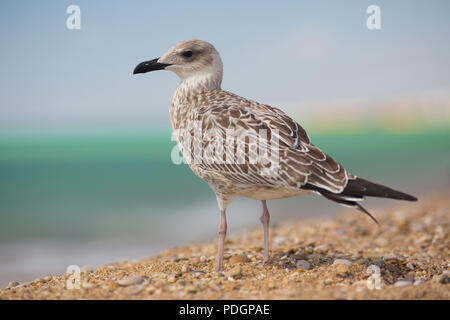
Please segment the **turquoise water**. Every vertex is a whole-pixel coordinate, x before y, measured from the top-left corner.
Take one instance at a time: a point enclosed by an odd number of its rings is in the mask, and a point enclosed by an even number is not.
[[[208,186],[195,176],[186,165],[174,165],[169,158],[174,144],[168,131],[153,133],[86,133],[39,135],[4,135],[0,139],[0,240],[69,237],[97,237],[101,235],[114,235],[120,228],[125,232],[138,233],[147,227],[142,222],[152,223],[155,217],[172,218],[180,209],[215,197]],[[433,184],[446,185],[450,178],[450,134],[444,130],[404,135],[371,132],[357,135],[321,135],[313,136],[314,143],[344,164],[350,172],[374,180],[399,186],[407,186],[414,191],[420,190],[420,184],[425,187]]]
[[[218,213],[214,195],[207,185],[193,174],[187,165],[174,165],[169,157],[175,144],[169,131],[144,132],[96,132],[0,134],[0,288],[12,280],[29,280],[44,273],[63,273],[68,264],[102,264],[125,256],[133,258],[152,254],[168,246],[190,241],[199,237],[215,235]],[[351,173],[416,194],[448,191],[450,184],[450,130],[433,130],[403,135],[375,132],[355,134],[312,135],[313,142],[342,163]],[[335,214],[342,207],[308,197],[269,202],[274,221],[303,213],[311,215]],[[257,224],[261,204],[239,201],[231,206],[229,212],[231,231],[235,226]]]

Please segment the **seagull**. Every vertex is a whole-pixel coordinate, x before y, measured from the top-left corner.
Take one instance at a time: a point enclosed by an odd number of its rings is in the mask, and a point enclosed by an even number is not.
[[[264,238],[264,250],[263,265],[269,264],[269,230],[270,216],[266,201],[315,193],[339,204],[355,208],[369,216],[374,222],[379,223],[359,202],[367,196],[412,201],[417,201],[416,197],[364,179],[348,173],[343,166],[312,143],[306,131],[295,121],[280,109],[253,101],[221,89],[223,73],[223,64],[220,55],[212,44],[198,39],[181,41],[159,58],[142,62],[135,67],[133,74],[139,74],[157,70],[170,70],[179,76],[180,81],[170,101],[170,117],[178,147],[194,173],[208,183],[216,195],[220,211],[219,236],[216,271],[220,272],[224,271],[223,257],[227,228],[226,209],[235,197],[245,197],[261,201],[263,210],[260,220],[263,226]]]

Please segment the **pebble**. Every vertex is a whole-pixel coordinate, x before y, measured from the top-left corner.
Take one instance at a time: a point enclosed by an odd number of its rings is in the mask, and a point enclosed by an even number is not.
[[[10,281],[7,287],[8,288],[12,288],[17,286],[21,284],[20,283],[16,281],[12,281],[11,283]]]
[[[336,259],[335,261],[334,259],[333,265],[344,265],[348,267],[351,267],[353,263],[349,260],[345,259]]]
[[[446,273],[444,273],[440,275],[434,275],[432,279],[435,282],[442,284],[446,284],[450,283],[450,278],[448,274]]]
[[[242,270],[240,266],[237,266],[233,268],[228,272],[228,276],[229,276],[236,279],[237,278],[241,276],[242,274]]]
[[[139,276],[131,276],[126,278],[125,278],[118,281],[117,283],[121,286],[127,286],[139,284],[143,282],[144,280],[144,278]]]
[[[324,244],[322,245],[320,245],[314,248],[314,251],[318,252],[325,253],[328,251],[328,246]]]
[[[385,260],[396,260],[398,259],[396,255],[392,253],[389,253],[384,256]]]
[[[422,279],[418,279],[412,284],[416,286],[417,285],[419,285],[423,283],[424,281]]]
[[[345,275],[347,274],[349,270],[349,266],[342,264],[338,264],[336,268],[337,273],[340,275]]]
[[[274,238],[273,241],[275,245],[280,245],[285,243],[289,241],[289,238],[281,236],[278,236]]]
[[[299,269],[306,270],[310,270],[311,268],[311,266],[309,262],[305,260],[298,260],[296,263],[296,267]]]
[[[206,262],[207,261],[207,257],[205,256],[201,256],[200,258],[200,262]]]
[[[169,276],[168,281],[170,283],[175,283],[176,279],[174,275],[170,275],[172,276]]]
[[[188,266],[184,265],[183,267],[182,265],[181,271],[182,273],[186,273],[188,270],[189,272],[189,270]]]
[[[182,285],[186,285],[187,281],[185,279],[181,279],[177,281],[177,284]]]
[[[410,269],[411,270],[415,270],[414,264],[410,262],[408,263],[407,263],[406,267]]]
[[[230,258],[229,261],[231,264],[244,263],[248,262],[248,257],[244,255],[235,255]]]
[[[398,279],[398,281],[408,281],[413,283],[415,280],[414,276],[410,275],[407,275],[403,277]]]
[[[395,282],[394,287],[405,287],[413,285],[414,284],[410,281],[402,280]]]
[[[140,286],[135,286],[129,287],[125,289],[125,294],[130,295],[136,295],[145,290],[145,287],[142,285],[138,285]]]
[[[449,284],[450,282],[450,277],[447,275],[442,275],[440,281],[441,284]]]
[[[305,260],[309,257],[306,254],[302,253],[297,253],[299,254],[295,254],[290,257],[294,259],[297,260]]]
[[[386,269],[390,271],[390,272],[397,273],[401,272],[401,270],[396,266],[392,264],[386,263],[388,264],[385,264]]]
[[[201,270],[194,270],[190,272],[194,273],[192,274],[201,275],[205,274],[207,273]]]

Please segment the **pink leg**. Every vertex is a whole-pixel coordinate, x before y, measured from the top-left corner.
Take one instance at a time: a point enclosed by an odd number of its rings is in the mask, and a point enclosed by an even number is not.
[[[217,263],[216,271],[220,272],[224,271],[223,262],[223,255],[225,242],[227,227],[226,216],[226,212],[225,210],[221,210],[221,215],[220,222],[218,230],[219,236],[218,250]]]
[[[270,217],[266,202],[266,200],[262,200],[263,208],[263,213],[261,217],[260,218],[261,223],[263,224],[264,232],[264,253],[263,264],[267,265],[268,263],[269,265],[269,229]]]

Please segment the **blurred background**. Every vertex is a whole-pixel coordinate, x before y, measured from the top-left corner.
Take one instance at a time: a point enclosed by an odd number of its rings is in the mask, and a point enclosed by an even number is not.
[[[179,79],[169,71],[133,76],[132,71],[139,62],[158,57],[180,40],[198,38],[212,42],[221,54],[225,66],[223,88],[251,99],[282,108],[308,131],[314,143],[341,162],[352,173],[420,196],[450,191],[450,41],[450,1],[284,1],[282,5],[271,1],[222,2],[200,1],[96,1],[74,0],[70,1],[2,1],[0,9],[0,287],[5,287],[9,281],[28,281],[44,275],[64,273],[68,265],[100,265],[122,259],[136,259],[157,253],[170,246],[215,237],[219,216],[214,193],[184,165],[173,165],[170,155],[173,148],[168,110],[170,97]],[[268,202],[274,224],[290,219],[334,216],[344,208],[314,196]],[[230,232],[259,225],[260,202],[239,198],[228,210]],[[81,8],[81,30],[68,30],[66,8],[74,3]],[[381,7],[381,30],[368,30],[366,8],[372,4]],[[393,201],[371,200],[366,205],[374,214]]]

